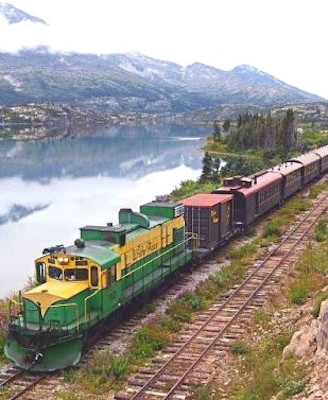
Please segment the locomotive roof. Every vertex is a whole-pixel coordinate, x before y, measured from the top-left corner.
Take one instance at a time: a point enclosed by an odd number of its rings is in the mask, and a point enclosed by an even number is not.
[[[245,198],[259,191],[264,188],[282,180],[282,175],[278,174],[267,171],[267,172],[255,178],[251,179],[249,177],[241,178],[251,182],[251,187],[245,187],[240,184],[235,186],[225,186],[218,189],[218,192],[228,192],[232,193],[237,192],[244,194]]]
[[[270,172],[275,172],[285,176],[289,174],[294,171],[299,170],[302,168],[302,164],[292,161],[287,161],[283,163],[275,166],[268,170]]]
[[[187,198],[182,200],[183,205],[185,206],[206,207],[211,207],[215,205],[220,203],[224,203],[232,200],[233,196],[231,195],[220,194],[200,193]]]
[[[312,153],[307,153],[291,159],[287,160],[289,161],[293,161],[298,162],[304,165],[305,166],[309,165],[315,162],[316,161],[320,160],[320,156],[318,154]]]
[[[67,253],[75,256],[84,257],[92,260],[99,264],[102,268],[106,268],[120,261],[120,256],[109,248],[102,245],[100,245],[105,243],[93,241],[93,243],[86,242],[84,247],[79,248],[75,246],[71,246],[66,249]],[[107,246],[110,243],[106,242]]]

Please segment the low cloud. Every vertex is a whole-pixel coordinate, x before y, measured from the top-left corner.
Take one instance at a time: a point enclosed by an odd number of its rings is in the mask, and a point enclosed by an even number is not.
[[[13,53],[18,51],[24,48],[31,48],[36,47],[42,45],[48,46],[50,43],[50,27],[46,25],[38,23],[34,23],[29,21],[24,21],[14,24],[9,24],[6,19],[2,16],[0,16],[0,30],[1,34],[0,45],[0,51]]]

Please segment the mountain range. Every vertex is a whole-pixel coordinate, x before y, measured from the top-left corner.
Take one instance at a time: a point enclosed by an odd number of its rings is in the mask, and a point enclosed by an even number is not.
[[[184,67],[175,63],[151,58],[136,52],[130,53],[97,55],[91,54],[52,52],[45,46],[31,49],[24,49],[17,53],[0,52],[0,105],[17,105],[33,102],[46,102],[61,103],[91,108],[106,113],[139,112],[169,114],[185,113],[226,104],[233,105],[273,106],[279,104],[316,102],[325,100],[320,97],[291,86],[272,76],[249,65],[240,65],[227,72],[198,62]],[[18,24],[28,21],[33,24],[46,24],[46,22],[6,3],[0,3],[0,14],[11,24]]]
[[[90,107],[106,112],[123,112],[176,113],[190,111],[222,104],[239,104],[270,105],[290,103],[323,101],[320,97],[293,87],[253,67],[245,65],[238,66],[230,71],[225,71],[199,63],[195,63],[185,67],[170,62],[158,60],[136,53],[100,55],[71,53],[52,53],[46,48],[40,47],[36,49],[23,50],[16,54],[0,53],[0,105],[22,104],[29,102],[46,101]]]

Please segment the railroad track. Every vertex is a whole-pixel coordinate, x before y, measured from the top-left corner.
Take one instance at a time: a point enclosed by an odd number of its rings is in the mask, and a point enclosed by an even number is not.
[[[46,378],[47,374],[32,374],[27,371],[10,366],[8,369],[0,374],[0,386],[1,390],[6,389],[0,392],[0,398],[4,398],[2,394],[6,396],[5,398],[9,400],[14,400],[22,397],[26,393],[32,390],[39,383]]]
[[[149,313],[145,316],[142,308],[136,311],[122,321],[115,327],[96,341],[88,351],[84,354],[80,365],[86,364],[93,356],[96,352],[109,350],[115,354],[123,353],[129,345],[129,340],[123,338],[130,338],[132,334],[146,324],[148,320],[153,318],[153,313]],[[169,286],[158,290],[160,294],[157,293],[155,298],[152,298],[152,303],[154,307],[154,313],[157,315],[165,312],[167,304],[181,296],[185,291],[194,290],[199,282],[208,278],[209,274],[213,274],[221,268],[224,263],[212,262],[206,262],[196,268],[193,273],[187,272],[180,273],[176,280],[172,281]]]
[[[299,260],[300,255],[307,245],[307,240],[316,222],[326,211],[328,207],[328,195],[320,197],[314,205],[290,230],[267,256],[262,260],[257,262],[249,269],[247,277],[238,287],[233,288],[225,297],[218,300],[208,311],[200,313],[196,319],[193,327],[189,327],[180,334],[177,342],[172,345],[130,379],[124,392],[116,393],[115,400],[158,399],[164,400],[170,398],[185,399],[191,394],[194,384],[207,378],[209,374],[201,365],[214,347],[217,352],[223,352],[227,350],[228,343],[241,335],[244,324],[250,320],[255,311],[263,305],[267,292],[272,292],[272,286],[289,267]]]

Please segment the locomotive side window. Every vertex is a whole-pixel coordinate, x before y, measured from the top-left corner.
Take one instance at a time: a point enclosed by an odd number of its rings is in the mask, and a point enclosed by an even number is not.
[[[49,266],[48,272],[49,276],[50,277],[55,279],[62,280],[62,270],[59,268],[53,266]]]
[[[107,269],[106,273],[106,277],[107,287],[108,287],[113,283],[116,281],[116,265],[113,266]]]
[[[43,262],[37,262],[36,265],[36,276],[37,282],[41,284],[46,282],[46,264]]]
[[[88,270],[83,268],[66,268],[64,272],[65,280],[71,281],[75,281],[75,280],[79,281],[83,281],[88,279]]]
[[[91,286],[96,287],[97,287],[99,282],[98,275],[98,268],[96,266],[92,266],[91,269]]]

